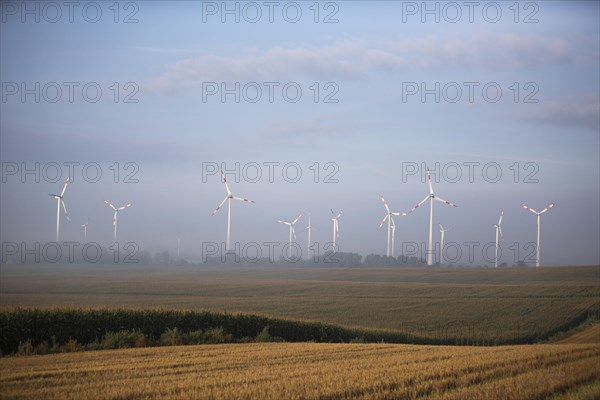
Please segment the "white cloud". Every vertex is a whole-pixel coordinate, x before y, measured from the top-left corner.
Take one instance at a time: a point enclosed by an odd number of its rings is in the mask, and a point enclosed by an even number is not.
[[[325,46],[303,47],[273,47],[263,51],[248,51],[243,54],[228,56],[209,54],[183,59],[168,66],[163,74],[151,81],[147,87],[152,91],[167,91],[206,81],[270,81],[307,78],[316,79],[356,80],[365,79],[373,72],[417,68],[476,68],[513,69],[565,63],[572,61],[571,50],[565,41],[533,36],[521,36],[510,34],[497,35],[483,34],[461,39],[417,38],[389,40],[361,39],[341,40]]]

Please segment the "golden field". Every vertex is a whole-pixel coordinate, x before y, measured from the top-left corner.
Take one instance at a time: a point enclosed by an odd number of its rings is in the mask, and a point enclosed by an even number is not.
[[[561,344],[485,347],[428,346],[375,344],[268,343],[258,344],[205,345],[98,351],[37,356],[0,358],[0,386],[3,399],[81,399],[90,398],[113,399],[198,398],[221,399],[418,399],[541,399],[553,395],[555,399],[592,399],[600,397],[600,344]]]

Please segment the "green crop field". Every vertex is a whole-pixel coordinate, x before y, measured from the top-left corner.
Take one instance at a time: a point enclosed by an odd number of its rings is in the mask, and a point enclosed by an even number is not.
[[[335,324],[353,328],[380,329],[433,339],[489,343],[536,342],[598,315],[600,308],[600,267],[477,269],[424,268],[418,269],[384,268],[316,269],[204,269],[197,267],[174,267],[70,265],[3,266],[0,272],[0,304],[4,309],[15,306],[36,307],[116,307],[152,309],[206,310],[233,313],[241,312],[273,317]]]

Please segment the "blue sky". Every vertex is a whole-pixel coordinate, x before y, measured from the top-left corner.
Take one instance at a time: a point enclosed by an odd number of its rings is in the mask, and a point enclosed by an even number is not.
[[[99,163],[104,176],[93,184],[77,169],[66,199],[73,222],[61,224],[63,240],[82,240],[81,224],[90,216],[89,238],[104,244],[112,239],[112,214],[102,201],[106,198],[119,204],[134,203],[119,218],[119,236],[150,250],[175,250],[176,239],[181,237],[182,253],[199,259],[202,243],[225,240],[226,213],[209,216],[226,193],[216,174],[202,180],[203,165],[225,163],[226,169],[261,164],[264,177],[257,182],[229,175],[234,194],[256,200],[256,205],[233,203],[233,241],[245,242],[287,241],[287,229],[275,222],[311,212],[315,239],[321,243],[331,240],[330,208],[345,210],[340,222],[340,251],[385,254],[386,231],[378,225],[385,212],[378,196],[383,195],[395,210],[408,211],[428,193],[422,175],[401,177],[411,165],[439,167],[435,192],[460,206],[454,209],[436,202],[433,218],[449,228],[445,241],[487,243],[494,240],[493,225],[504,210],[505,262],[514,263],[511,243],[521,248],[535,239],[535,216],[520,208],[522,202],[538,210],[555,201],[557,206],[542,217],[542,264],[599,264],[600,220],[599,155],[600,149],[599,2],[520,2],[518,20],[510,3],[479,2],[470,23],[467,6],[458,1],[461,19],[445,3],[427,2],[429,9],[439,8],[440,16],[422,13],[422,2],[319,2],[319,23],[314,23],[314,2],[277,2],[273,22],[268,21],[268,7],[257,1],[262,17],[256,24],[244,21],[255,16],[244,2],[229,2],[225,7],[240,9],[240,23],[230,14],[221,22],[222,2],[121,2],[117,23],[109,3],[98,3],[102,13],[94,24],[89,2],[77,3],[71,23],[65,8],[56,23],[54,11],[38,2],[14,2],[2,8],[1,43],[2,106],[0,126],[3,175],[13,165],[42,169],[53,162]],[[55,225],[54,203],[46,194],[59,190],[68,172],[64,167],[61,182],[7,174],[2,180],[0,233],[3,241],[53,240]],[[396,254],[401,253],[401,242],[425,242],[429,215],[423,207],[407,217],[397,218]],[[299,165],[303,176],[296,184],[284,179],[279,168],[272,183],[266,177],[268,162]],[[234,87],[240,85],[240,101],[207,93],[208,88]],[[96,103],[85,101],[80,88],[91,83],[103,91]],[[285,85],[302,88],[302,97],[296,102],[287,101],[281,89]],[[135,163],[137,183],[123,183],[127,162]],[[337,183],[323,183],[327,162],[335,163]],[[33,89],[38,81],[40,101],[36,103],[33,94],[21,98],[21,84]],[[298,8],[303,12],[297,23],[287,22],[281,11],[286,7],[292,17]],[[497,183],[482,173],[484,165],[503,174]],[[420,88],[435,89],[438,82],[440,101],[432,93],[421,98]],[[74,99],[69,102],[66,82],[74,82]],[[467,179],[468,166],[478,162],[472,182]],[[333,12],[338,23],[323,23],[324,16]],[[319,182],[313,180],[315,161],[319,163]],[[119,163],[120,177],[114,182],[114,163]],[[463,179],[451,176],[458,164]],[[262,89],[260,100],[254,102],[256,86]],[[268,85],[275,89],[272,103],[268,98]],[[479,253],[472,265],[486,263]],[[63,95],[54,100],[56,84]],[[500,87],[499,101],[490,101]],[[327,93],[338,102],[324,102]],[[129,93],[136,103],[123,102]],[[128,14],[138,22],[123,22]],[[115,81],[120,89],[115,103]],[[298,240],[305,248],[304,232]],[[470,102],[468,87],[475,88]]]

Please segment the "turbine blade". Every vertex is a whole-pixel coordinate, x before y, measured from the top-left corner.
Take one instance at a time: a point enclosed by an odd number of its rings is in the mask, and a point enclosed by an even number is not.
[[[388,214],[386,214],[386,215],[381,222],[379,227],[381,228],[387,219],[387,217],[388,219],[390,215]]]
[[[391,215],[398,216],[406,216],[411,212],[405,213],[407,212],[392,212]]]
[[[290,223],[285,221],[279,220],[276,222],[284,224],[290,226],[288,225],[292,225]]]
[[[228,195],[231,195],[231,192],[228,186],[226,176],[221,169],[221,173],[224,184],[225,184]]]
[[[298,238],[296,236],[295,230],[293,226],[294,225],[290,225],[294,239]]]
[[[63,196],[66,190],[67,186],[70,181],[70,177],[67,177],[67,178],[64,185],[61,193],[61,197]]]
[[[536,214],[537,216],[538,212],[531,208],[525,205],[522,205],[523,208],[530,211],[535,214]]]
[[[68,221],[70,221],[70,217],[67,211],[65,203],[63,199],[61,198],[60,200],[66,217]]]
[[[430,194],[433,194],[434,193],[432,188],[431,177],[429,171],[428,172],[428,182]]]
[[[542,214],[549,210],[553,207],[555,203],[553,203],[551,204],[541,211],[540,210],[539,214]]]
[[[120,211],[130,207],[132,205],[130,204],[126,204],[126,205],[119,208],[116,210]]]
[[[502,231],[500,226],[497,226],[499,233],[500,237],[502,238],[503,236]]]
[[[214,216],[220,209],[223,205],[228,199],[229,197],[227,196],[218,206],[213,212],[211,215],[212,216]]]
[[[235,197],[234,195],[233,199],[241,201],[255,203],[255,201],[248,199],[239,197]]]
[[[340,210],[339,214],[337,215],[336,219],[339,219],[343,212],[343,210]]]
[[[503,218],[503,211],[501,211],[500,220],[499,218],[498,226],[500,226]]]
[[[409,213],[411,213],[418,208],[426,201],[430,198],[430,195],[427,195],[425,198],[414,207],[413,208]]]
[[[291,224],[293,225],[301,218],[302,214],[300,214]]]
[[[454,207],[458,207],[458,206],[450,202],[436,196],[436,197],[433,198],[435,199],[446,204]]]
[[[388,213],[389,215],[390,211],[388,205],[384,198],[381,195],[381,199],[386,209],[386,210]]]
[[[104,200],[105,204],[106,204],[112,208],[112,209],[116,211],[117,210],[115,206],[106,200]]]

